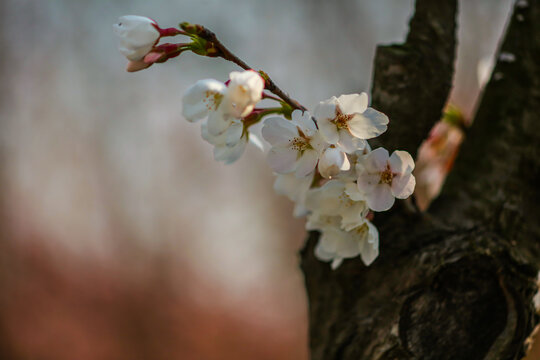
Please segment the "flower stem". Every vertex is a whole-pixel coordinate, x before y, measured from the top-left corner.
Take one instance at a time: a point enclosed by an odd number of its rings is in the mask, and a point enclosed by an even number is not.
[[[269,99],[274,100],[280,102],[284,101],[282,99],[268,94],[263,92],[262,97],[264,99]]]
[[[283,107],[275,107],[273,108],[255,109],[251,114],[244,118],[244,127],[247,128],[261,121],[263,117],[264,117],[271,114],[283,114],[285,110]]]
[[[207,41],[212,42],[214,47],[219,51],[218,56],[223,58],[236,64],[245,70],[252,70],[253,68],[235,55],[221,43],[217,37],[213,32],[201,25],[196,26],[200,26],[198,36],[199,36]],[[306,108],[297,101],[293,99],[276,85],[270,77],[264,71],[258,71],[265,81],[265,88],[280,98],[294,109],[306,110]]]

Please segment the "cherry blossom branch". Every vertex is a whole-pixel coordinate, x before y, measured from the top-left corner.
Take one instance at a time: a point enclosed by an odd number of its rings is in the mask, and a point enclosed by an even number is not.
[[[233,53],[226,47],[221,42],[213,32],[201,25],[194,25],[197,29],[197,35],[207,41],[210,42],[209,47],[218,51],[211,56],[221,57],[236,64],[245,70],[254,69]],[[266,89],[279,97],[294,109],[306,110],[306,108],[297,101],[293,99],[276,85],[274,81],[263,71],[258,71],[265,81],[265,89]]]
[[[264,117],[268,115],[275,114],[283,114],[283,107],[276,107],[274,108],[254,109],[252,113],[246,117],[244,119],[244,126],[247,128],[259,122]]]

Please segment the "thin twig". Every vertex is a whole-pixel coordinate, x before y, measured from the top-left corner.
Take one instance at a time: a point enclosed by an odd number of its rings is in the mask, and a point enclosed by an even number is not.
[[[207,41],[212,43],[214,48],[218,50],[218,56],[230,61],[236,64],[246,70],[254,69],[235,55],[221,43],[215,34],[203,26],[199,34],[199,36]],[[282,99],[285,102],[294,109],[306,110],[306,108],[297,101],[292,98],[278,87],[268,75],[264,72],[260,71],[265,81],[265,88]]]

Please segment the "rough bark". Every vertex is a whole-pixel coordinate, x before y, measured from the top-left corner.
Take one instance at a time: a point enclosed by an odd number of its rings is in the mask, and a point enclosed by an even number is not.
[[[405,150],[415,155],[419,145],[434,124],[439,119],[451,87],[455,54],[455,44],[457,0],[441,1],[417,0],[414,17],[410,20],[410,31],[404,44],[384,46],[378,46],[375,57],[372,96],[372,107],[383,110],[391,120],[388,130],[377,139],[376,145],[383,144],[388,148]]]
[[[485,91],[471,130],[441,196],[427,214],[415,212],[404,202],[397,203],[392,211],[376,215],[375,221],[380,233],[381,255],[370,267],[365,267],[359,259],[348,260],[336,271],[314,257],[313,250],[319,234],[311,233],[302,255],[302,264],[309,298],[310,344],[312,359],[453,359],[519,359],[523,356],[524,341],[537,321],[532,304],[540,255],[540,233],[538,221],[540,200],[540,42],[540,0],[517,2],[492,78]],[[387,134],[381,141],[386,147],[404,149],[414,153],[429,129],[439,118],[449,92],[454,58],[456,0],[436,1],[418,0],[406,44],[380,47],[376,54],[373,90],[373,106],[386,112],[393,121]]]

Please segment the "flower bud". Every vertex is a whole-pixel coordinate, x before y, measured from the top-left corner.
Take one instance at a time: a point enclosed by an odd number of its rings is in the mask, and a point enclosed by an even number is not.
[[[127,15],[119,18],[119,22],[112,27],[119,40],[119,51],[129,60],[134,61],[138,61],[143,59],[145,55],[149,53],[160,37],[160,31],[155,21],[146,17],[131,15]]]
[[[318,167],[319,173],[325,178],[329,179],[339,174],[341,170],[345,171],[350,169],[350,163],[347,157],[343,152],[336,148],[332,147],[326,149],[322,154],[319,160]]]
[[[147,63],[142,60],[134,61],[130,60],[127,65],[126,70],[128,72],[134,72],[142,70],[147,68],[153,64],[151,63]]]
[[[254,71],[244,71],[242,72],[231,72],[225,104],[227,113],[237,118],[245,117],[250,114],[256,104],[261,100],[264,87],[264,81],[258,73]]]

